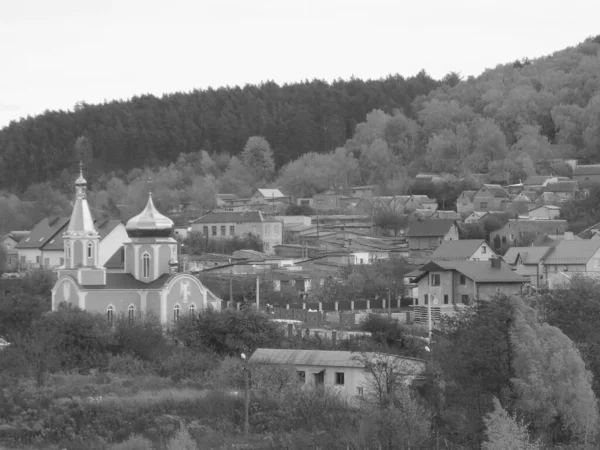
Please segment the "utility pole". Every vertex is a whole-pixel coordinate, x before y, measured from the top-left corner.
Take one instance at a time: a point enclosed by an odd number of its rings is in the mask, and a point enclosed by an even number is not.
[[[391,291],[392,290],[388,289],[388,315],[390,322],[392,318],[391,301]]]
[[[241,356],[244,363],[243,369],[244,373],[244,387],[245,385],[244,394],[244,434],[247,435],[249,430],[249,372],[248,361],[245,354],[243,352]]]
[[[229,300],[231,303],[232,305],[233,301],[233,297],[232,280],[232,266],[230,265],[229,278]],[[231,259],[229,259],[229,261],[231,265]]]
[[[257,312],[260,308],[260,278],[261,277],[257,276],[256,281],[256,306]]]

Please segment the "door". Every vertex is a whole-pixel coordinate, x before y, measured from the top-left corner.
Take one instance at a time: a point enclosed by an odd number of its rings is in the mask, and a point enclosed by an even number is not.
[[[323,371],[316,373],[312,374],[314,375],[314,381],[315,385],[319,386],[324,384],[324,371],[325,373],[324,369]]]

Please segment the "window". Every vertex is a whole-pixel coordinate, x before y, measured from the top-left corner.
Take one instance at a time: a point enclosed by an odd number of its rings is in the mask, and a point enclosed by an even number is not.
[[[65,260],[64,258],[60,258],[60,265],[63,266],[65,261]]]
[[[596,258],[593,261],[593,267],[596,268],[600,268],[600,259]]]
[[[424,304],[427,305],[428,303],[428,298],[429,298],[428,294],[424,294]]]
[[[38,265],[41,261],[41,257],[38,255],[36,255],[36,262]]]
[[[338,385],[344,385],[344,373],[342,372],[336,372],[335,375],[335,384]]]
[[[49,262],[49,258],[44,258],[44,266],[45,268],[49,268],[50,266]]]
[[[304,371],[297,371],[297,374],[299,382],[304,384],[306,381],[306,372]]]
[[[466,285],[466,279],[465,275],[460,275],[459,284],[462,285]]]
[[[114,321],[114,307],[111,305],[109,305],[107,309],[107,320],[110,326],[111,325],[112,325]]]
[[[448,304],[449,303],[449,299],[447,294],[445,294],[444,297],[444,304]]]
[[[464,294],[462,295],[461,296],[461,302],[464,304],[469,304],[469,296],[465,294]]]
[[[92,251],[93,245],[90,241],[87,245],[87,257],[90,258],[92,257]]]
[[[510,236],[510,240],[513,241],[514,241],[514,236],[512,233]]]
[[[252,234],[256,235],[256,231],[257,229],[255,224],[253,224],[252,227]]]
[[[212,236],[217,236],[217,226],[212,226]]]
[[[358,396],[362,396],[363,394],[363,387],[357,387],[356,390],[357,390],[357,394]]]
[[[26,258],[25,256],[21,256],[20,258],[21,264],[26,264]]]
[[[220,228],[220,235],[222,236],[226,236],[226,226],[224,225],[223,224]]]
[[[67,253],[67,258],[71,258],[71,245],[69,244],[68,243],[66,247]]]
[[[134,305],[130,305],[128,308],[128,321],[131,326],[134,322],[135,313],[135,309]]]
[[[174,322],[177,323],[179,318],[180,311],[180,307],[179,305],[175,305],[174,308]]]
[[[149,278],[150,274],[150,256],[148,253],[144,253],[142,257],[142,277],[145,278]]]
[[[482,246],[482,254],[486,254],[487,250],[486,246],[484,246],[486,245]]]
[[[196,307],[194,303],[190,304],[189,309],[189,313],[193,315],[195,314]]]
[[[235,235],[235,226],[233,225],[232,224],[229,228],[229,233],[231,236]]]
[[[488,203],[486,202],[480,202],[480,208],[484,209],[488,207]]]
[[[440,286],[440,274],[431,274],[431,285],[434,286]]]
[[[265,228],[265,234],[266,236],[270,236],[271,232],[271,225],[266,225]]]
[[[208,230],[208,226],[203,226],[203,234],[204,236],[208,236],[209,232]]]
[[[279,235],[279,225],[274,225],[274,235],[277,236]]]

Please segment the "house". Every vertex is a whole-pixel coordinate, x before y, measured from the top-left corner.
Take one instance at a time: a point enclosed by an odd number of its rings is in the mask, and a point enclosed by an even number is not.
[[[457,240],[459,239],[457,222],[455,220],[447,219],[434,219],[432,220],[415,221],[410,224],[408,231],[405,234],[408,240],[410,250],[435,250],[443,241],[450,240]]]
[[[525,191],[536,191],[542,189],[548,181],[554,177],[550,175],[529,175],[523,183],[523,187]]]
[[[494,184],[485,184],[473,195],[474,211],[506,211],[510,198],[508,194],[500,185]]]
[[[509,209],[511,213],[518,215],[527,215],[533,204],[533,203],[529,196],[528,196],[523,193],[519,193],[513,197],[509,204]]]
[[[579,192],[579,185],[577,181],[558,181],[554,182],[548,183],[542,188],[543,192],[549,192],[553,193],[559,197],[563,201],[570,200],[578,196]]]
[[[529,280],[511,271],[513,270],[499,258],[493,258],[487,261],[432,261],[419,268],[421,274],[413,279],[418,285],[418,293],[419,297],[413,300],[415,305],[427,305],[431,299],[432,306],[455,305],[466,305],[477,299],[490,300],[499,293],[503,293],[507,295],[520,294],[522,286]]]
[[[505,245],[511,246],[526,245],[534,241],[537,236],[545,234],[548,235],[559,235],[564,234],[567,229],[568,225],[566,220],[520,219],[509,219],[507,223],[501,228],[490,233],[490,242],[497,251]]]
[[[541,206],[533,209],[528,212],[528,216],[532,218],[543,219],[555,219],[559,218],[560,214],[560,207],[551,205],[544,205],[546,206]]]
[[[479,223],[483,218],[489,214],[488,212],[482,211],[473,211],[465,218],[464,223],[469,224]]]
[[[593,273],[600,274],[600,240],[596,239],[583,240],[577,239],[569,239],[560,241],[554,246],[544,260],[544,274],[550,286],[552,285],[552,275],[559,273],[579,273],[584,274]]]
[[[278,189],[258,189],[250,198],[250,204],[262,204],[270,202],[274,200],[278,200],[289,199],[289,197],[285,195]]]
[[[454,211],[450,210],[436,210],[431,216],[432,219],[453,219],[458,221],[462,221],[462,218],[460,214]]]
[[[18,251],[16,247],[18,243],[29,235],[29,231],[12,231],[0,237],[0,247],[4,250],[5,258],[5,271],[9,272],[18,270],[19,264]]]
[[[427,195],[412,195],[405,204],[405,210],[427,209],[434,212],[437,210],[438,206],[437,200],[429,198]]]
[[[468,260],[471,261],[486,261],[492,258],[499,257],[496,253],[484,239],[466,239],[464,240],[449,240],[443,241],[430,257],[432,261]]]
[[[243,211],[241,212],[212,212],[190,222],[191,232],[201,232],[206,238],[221,239],[237,237],[244,237],[250,234],[260,237],[263,243],[265,252],[272,253],[274,246],[282,244],[283,227],[283,223],[279,220],[268,217],[259,211]]]
[[[283,225],[284,230],[290,228],[294,228],[300,226],[310,226],[312,223],[312,218],[309,216],[288,216],[282,215],[284,216],[273,216],[273,219],[281,221]]]
[[[49,255],[44,255],[42,248],[52,240],[62,235],[67,229],[69,222],[69,217],[63,217],[53,216],[44,219],[34,226],[27,237],[21,240],[16,247],[19,259],[19,268],[24,269],[51,268],[57,265],[62,265],[64,261],[64,254],[52,255],[56,252],[50,252],[53,257],[52,262]]]
[[[354,199],[351,197],[346,195],[335,190],[329,190],[322,193],[313,195],[313,199],[312,208],[319,211],[338,210],[343,209],[349,200]]]
[[[276,255],[283,257],[292,258],[300,258],[305,259],[317,257],[320,253],[320,247],[316,246],[310,246],[295,244],[283,244],[274,246],[274,250]]]
[[[464,190],[461,194],[457,199],[457,212],[460,214],[471,214],[474,210],[474,197],[477,192],[476,190]]]
[[[553,247],[548,246],[538,246],[534,247],[510,247],[502,258],[509,266],[513,270],[518,274],[529,279],[529,283],[534,287],[539,288],[545,284],[544,269],[544,260]]]
[[[222,208],[229,205],[234,200],[238,199],[237,195],[233,194],[221,193],[220,194],[216,194],[216,205],[218,208]]]
[[[520,194],[524,190],[524,186],[523,183],[519,183],[515,184],[511,184],[504,187],[504,188],[508,194],[512,196]]]
[[[600,165],[578,165],[573,168],[572,177],[573,180],[579,182],[600,182]]]
[[[313,198],[296,198],[296,199],[295,203],[300,206],[307,206],[312,208],[313,206]]]
[[[351,194],[352,197],[360,199],[367,198],[371,198],[373,197],[373,193],[374,185],[368,185],[364,186],[358,186],[350,187],[349,190]]]
[[[535,206],[551,205],[555,206],[559,206],[563,203],[563,199],[555,193],[549,192],[544,192],[539,195],[534,202]]]
[[[287,366],[293,367],[296,372],[301,383],[314,386],[325,386],[337,389],[341,393],[350,398],[360,397],[368,394],[374,387],[374,381],[365,368],[366,365],[383,364],[395,373],[402,373],[400,381],[408,385],[420,374],[425,370],[426,363],[424,360],[402,356],[377,353],[361,353],[345,351],[308,350],[286,349],[274,349],[258,348],[249,359],[249,364],[263,364]]]
[[[126,226],[127,238],[121,244],[124,248],[124,273],[111,273],[99,261],[99,252],[100,235],[92,219],[87,201],[86,182],[81,173],[76,182],[76,197],[68,228],[63,235],[65,262],[58,270],[58,278],[51,292],[52,310],[56,311],[63,302],[91,312],[104,314],[110,324],[120,315],[124,315],[131,322],[146,314],[155,315],[164,325],[176,323],[181,315],[207,309],[220,310],[221,300],[209,291],[194,275],[177,272],[178,262],[177,242],[172,237],[174,223],[155,209],[150,193],[146,207],[142,212],[128,221]]]

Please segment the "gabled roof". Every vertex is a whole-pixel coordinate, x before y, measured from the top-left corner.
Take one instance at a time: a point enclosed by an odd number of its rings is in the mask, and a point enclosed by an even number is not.
[[[257,190],[261,195],[267,199],[276,198],[287,197],[278,189],[257,189]]]
[[[108,269],[124,269],[124,247],[122,246],[105,262],[104,267]]]
[[[526,202],[528,203],[532,201],[528,196],[523,193],[519,193],[511,200],[514,202]]]
[[[509,219],[507,223],[499,230],[495,231],[491,233],[496,233],[501,230],[507,231],[505,229],[514,230],[518,232],[544,232],[548,234],[559,234],[567,229],[568,224],[566,220],[558,219]]]
[[[280,221],[268,218],[260,211],[222,212],[213,211],[197,219],[191,221],[190,223],[200,224],[207,223],[205,224],[228,223],[247,223],[270,222],[280,222]]]
[[[505,262],[511,265],[516,265],[519,255],[524,265],[535,265],[544,259],[551,248],[550,246],[540,246],[536,247],[513,247],[509,248],[503,258]]]
[[[429,220],[415,221],[411,223],[406,234],[407,237],[435,237],[444,236],[448,233],[452,226],[456,224],[455,220],[451,219],[433,219]]]
[[[411,200],[417,203],[424,204],[437,203],[437,200],[431,198],[426,195],[412,195],[410,200]]]
[[[579,190],[579,186],[577,181],[559,181],[557,182],[549,183],[543,188],[544,192],[567,192],[571,193]]]
[[[496,268],[492,267],[491,261],[435,261],[427,264],[418,269],[425,273],[421,277],[430,272],[435,271],[454,270],[464,275],[475,282],[480,283],[525,283],[527,279],[517,274],[505,263],[501,262],[500,267]]]
[[[459,197],[464,197],[468,199],[469,201],[473,201],[474,195],[475,195],[477,191],[475,190],[464,190]]]
[[[106,237],[110,232],[120,224],[122,224],[121,220],[115,219],[106,219],[101,221],[95,220],[94,224],[99,236],[100,241]],[[63,233],[59,233],[49,241],[43,247],[44,251],[54,250],[58,250],[62,251],[64,248],[64,240]]]
[[[540,186],[544,184],[544,182],[553,177],[549,175],[533,175],[528,177],[527,178],[522,185],[527,186]]]
[[[500,185],[496,184],[484,184],[480,190],[478,192],[482,190],[484,188],[488,190],[494,197],[499,198],[507,198],[508,194]]]
[[[301,366],[336,367],[345,367],[364,368],[364,361],[360,354],[348,351],[303,350],[289,349],[276,349],[258,348],[248,360],[252,363],[275,364]],[[426,361],[419,359],[396,355],[384,355],[400,360],[412,361],[424,365]],[[367,357],[375,358],[379,355],[373,353],[366,353]]]
[[[564,264],[586,264],[599,249],[600,251],[600,239],[590,239],[586,240],[560,240],[545,259],[545,264],[555,265]]]
[[[58,233],[62,234],[69,222],[69,217],[52,217],[44,219],[37,224],[26,238],[22,239],[16,246],[17,249],[40,249],[56,236]]]
[[[600,165],[577,165],[573,170],[573,175],[600,175]]]
[[[491,253],[493,251],[484,239],[467,239],[465,240],[461,240],[443,241],[437,249],[433,253],[430,258],[433,260],[468,260],[484,243]]]
[[[0,241],[5,239],[6,238],[10,238],[16,242],[20,242],[20,241],[28,236],[30,232],[28,231],[11,231],[0,237]]]

